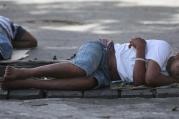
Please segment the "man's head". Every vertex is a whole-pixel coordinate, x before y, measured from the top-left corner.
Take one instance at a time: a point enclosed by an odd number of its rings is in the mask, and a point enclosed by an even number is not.
[[[175,78],[179,79],[179,52],[177,55],[173,56],[168,60],[167,69],[167,70],[170,75],[171,76]]]

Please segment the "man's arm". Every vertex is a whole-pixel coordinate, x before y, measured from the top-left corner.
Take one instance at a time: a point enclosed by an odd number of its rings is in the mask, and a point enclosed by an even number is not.
[[[174,83],[179,83],[179,79],[176,79],[172,77],[166,76],[160,73],[161,70],[160,67],[155,61],[151,60],[148,62],[148,66],[146,70],[146,74],[145,79],[146,85],[153,87],[167,85]]]
[[[17,35],[16,33],[15,39],[12,40],[12,44],[14,48],[20,48],[18,49],[23,48],[30,48],[37,47],[37,41],[33,35],[23,28],[21,27],[20,26],[17,30]]]
[[[146,70],[145,65],[145,61],[140,60],[136,60],[135,63],[133,73],[133,77],[134,85],[136,86],[145,84],[145,76]],[[134,38],[136,39],[132,39],[130,42],[129,49],[132,45],[136,50],[136,58],[146,59],[145,58],[145,49],[146,43],[144,39],[140,38]]]

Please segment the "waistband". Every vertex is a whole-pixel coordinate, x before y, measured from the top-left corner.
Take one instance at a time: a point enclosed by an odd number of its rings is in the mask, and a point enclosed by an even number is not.
[[[112,81],[119,80],[121,80],[121,78],[118,73],[117,68],[117,64],[115,54],[114,44],[113,41],[104,39],[101,39],[100,41],[107,50],[107,63],[110,77]]]

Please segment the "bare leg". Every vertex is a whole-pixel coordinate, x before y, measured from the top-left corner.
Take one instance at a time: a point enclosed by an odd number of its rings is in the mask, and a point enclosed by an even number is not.
[[[69,79],[53,80],[16,80],[6,81],[2,83],[3,90],[4,89],[28,89],[32,88],[39,89],[56,90],[85,90],[90,89],[96,86],[97,85],[97,81],[95,79],[88,77],[82,77],[80,78]]]
[[[86,76],[86,75],[85,71],[78,67],[70,63],[53,63],[55,64],[46,65],[34,68],[20,68],[22,69],[7,66],[6,69],[4,76],[5,81],[6,80],[15,79],[21,79],[33,77],[46,77],[63,78],[69,78],[82,77]]]

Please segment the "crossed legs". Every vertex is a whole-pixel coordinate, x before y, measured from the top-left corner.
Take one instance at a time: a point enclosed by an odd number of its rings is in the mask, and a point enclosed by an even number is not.
[[[5,89],[24,89],[33,88],[42,89],[61,90],[83,90],[90,89],[96,86],[97,84],[97,80],[91,77],[87,77],[85,71],[74,65],[70,63],[56,63],[54,64],[46,65],[34,68],[20,68],[22,69],[7,66],[5,72],[4,76],[4,80],[2,84],[2,87]],[[53,77],[57,79],[55,80],[20,80],[23,79],[29,78],[32,77]]]

